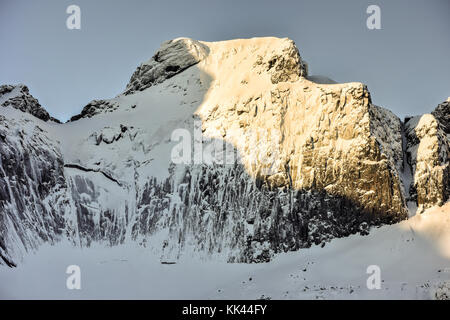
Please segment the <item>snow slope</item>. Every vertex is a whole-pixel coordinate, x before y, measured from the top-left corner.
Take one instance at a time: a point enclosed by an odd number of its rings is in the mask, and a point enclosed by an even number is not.
[[[213,299],[257,299],[261,298],[282,299],[432,299],[450,297],[450,202],[446,206],[429,209],[424,213],[397,224],[374,229],[368,236],[353,235],[347,238],[335,239],[323,248],[316,246],[296,252],[279,254],[270,263],[256,264],[231,264],[184,259],[173,265],[160,264],[159,257],[140,247],[131,245],[108,248],[97,246],[81,249],[64,244],[41,247],[37,253],[27,256],[23,263],[14,270],[0,265],[0,299]],[[66,285],[66,267],[74,264],[81,267],[81,290],[67,290]],[[381,268],[382,289],[369,290],[365,284],[369,276],[366,272],[368,265],[377,265]]]

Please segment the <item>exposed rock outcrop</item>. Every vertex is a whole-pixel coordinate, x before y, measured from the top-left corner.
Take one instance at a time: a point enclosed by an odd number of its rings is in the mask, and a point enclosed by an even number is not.
[[[111,101],[105,100],[94,100],[89,103],[83,108],[81,113],[72,117],[71,117],[70,121],[74,121],[78,120],[82,118],[90,118],[95,115],[108,112],[112,112],[118,108],[117,104]]]
[[[160,83],[169,78],[181,72],[187,68],[197,63],[203,59],[208,55],[208,47],[202,44],[201,42],[186,38],[179,38],[162,43],[161,47],[150,60],[140,65],[132,76],[124,94],[130,94],[136,91],[141,91],[155,84]]]
[[[59,122],[60,121],[50,116],[46,110],[39,104],[38,100],[31,95],[27,86],[20,84],[15,86],[13,85],[4,85],[0,86],[0,106],[5,107],[10,106],[21,111],[29,113],[44,121],[52,120],[51,121]]]

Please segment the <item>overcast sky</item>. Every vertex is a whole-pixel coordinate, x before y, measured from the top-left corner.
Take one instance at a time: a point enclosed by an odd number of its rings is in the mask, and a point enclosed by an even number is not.
[[[163,41],[183,36],[208,41],[265,36],[289,37],[295,41],[303,58],[308,62],[310,74],[325,75],[339,82],[360,81],[368,85],[374,103],[390,109],[400,116],[429,112],[450,95],[450,0],[409,0],[299,1],[276,0],[269,1],[165,0],[159,1],[69,0],[0,0],[0,84],[24,83],[29,86],[31,92],[54,117],[65,120],[78,113],[92,99],[111,98],[122,92],[135,68],[142,62],[150,58]],[[371,3],[381,7],[381,30],[369,30],[366,26],[367,8]],[[71,3],[81,7],[81,30],[66,29],[67,8]]]

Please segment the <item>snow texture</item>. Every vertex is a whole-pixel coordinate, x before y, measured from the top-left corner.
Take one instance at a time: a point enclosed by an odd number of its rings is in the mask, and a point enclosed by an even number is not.
[[[109,248],[99,245],[81,249],[66,243],[61,243],[55,246],[44,245],[35,253],[27,256],[21,265],[13,269],[0,266],[0,299],[444,299],[450,298],[450,203],[441,208],[435,207],[406,221],[376,229],[366,236],[357,235],[335,240],[324,247],[316,246],[296,252],[277,254],[270,263],[258,264],[230,264],[214,261],[203,262],[189,257],[175,264],[161,264],[158,256],[139,246],[129,244]],[[81,290],[67,290],[66,281],[69,275],[65,273],[67,266],[77,264],[81,270]],[[381,288],[369,290],[367,286],[367,267],[374,264],[380,267]]]

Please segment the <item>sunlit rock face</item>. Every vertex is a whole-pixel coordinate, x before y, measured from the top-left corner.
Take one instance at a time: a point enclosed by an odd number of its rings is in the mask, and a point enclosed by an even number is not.
[[[443,203],[448,197],[448,136],[444,135],[448,122],[448,105],[438,107],[433,115],[426,115],[423,121],[409,120],[405,125],[390,111],[372,104],[368,88],[360,83],[334,84],[330,81],[310,81],[325,77],[308,76],[308,69],[293,41],[286,38],[259,38],[212,42],[180,38],[164,43],[154,56],[135,70],[124,92],[113,99],[92,101],[68,123],[59,124],[43,119],[31,108],[8,105],[1,109],[0,134],[0,210],[0,263],[12,266],[20,262],[21,256],[43,243],[68,239],[76,246],[89,246],[95,243],[114,245],[134,241],[160,254],[163,261],[173,261],[191,256],[235,262],[258,262],[270,260],[275,253],[301,249],[355,233],[368,234],[371,226],[394,222],[407,218],[407,200],[428,206]],[[174,150],[188,144],[189,156],[186,162],[174,161]],[[180,130],[183,139],[174,139],[174,134]]]
[[[237,148],[248,173],[256,180],[261,180],[270,187],[289,188],[296,190],[318,190],[346,198],[367,212],[390,215],[394,219],[404,217],[405,203],[398,171],[402,169],[401,121],[389,111],[372,105],[367,87],[360,83],[337,84],[333,85],[317,84],[306,79],[301,70],[305,69],[293,41],[286,39],[270,39],[262,44],[260,39],[244,41],[231,41],[223,45],[211,45],[210,57],[205,60],[205,69],[210,70],[214,83],[197,113],[202,120],[204,135],[218,139],[223,139]],[[218,55],[225,57],[217,62],[213,57]],[[237,69],[245,72],[225,72]]]
[[[126,94],[132,93],[136,91],[141,91],[153,85],[160,83],[169,78],[181,72],[187,68],[196,64],[207,56],[209,48],[198,41],[186,38],[178,38],[180,39],[171,40],[163,43],[160,48],[150,60],[141,64],[133,74],[127,87]]]

